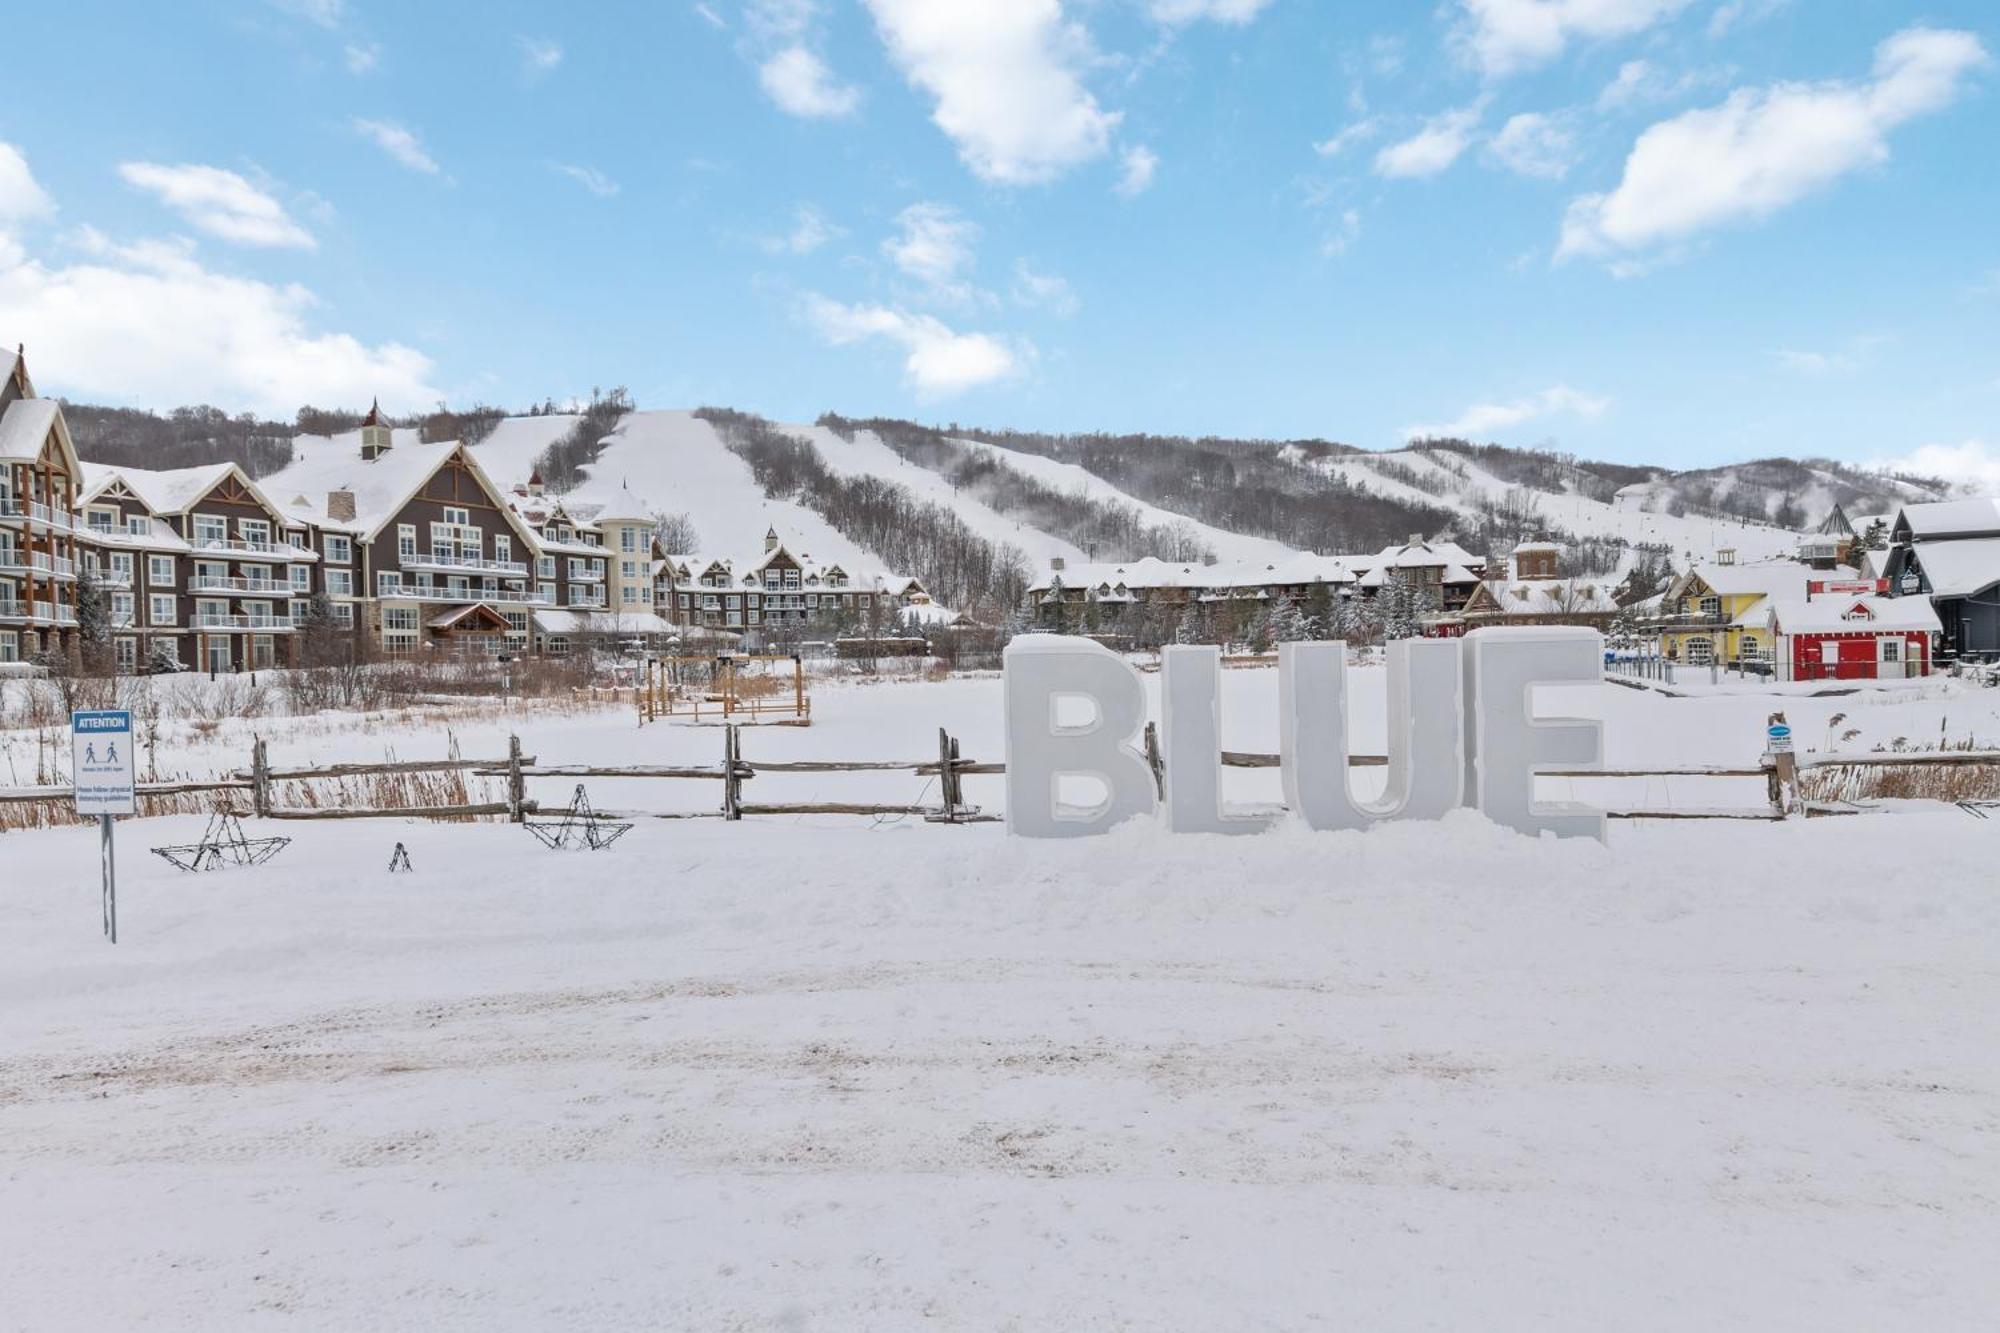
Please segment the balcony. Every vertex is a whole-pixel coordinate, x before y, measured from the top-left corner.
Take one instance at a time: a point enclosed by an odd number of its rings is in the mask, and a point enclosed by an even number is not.
[[[0,521],[39,524],[62,531],[73,531],[77,522],[68,511],[52,507],[37,501],[25,501],[15,497],[0,497]]]
[[[225,553],[240,558],[260,561],[315,562],[320,558],[317,553],[305,548],[283,543],[226,538],[198,538],[192,543],[195,551]]]
[[[524,579],[528,577],[528,566],[525,562],[502,561],[473,556],[439,553],[408,552],[399,554],[399,564],[406,570],[439,570],[497,575],[513,579]]]
[[[8,598],[0,601],[0,623],[32,623],[74,627],[77,623],[74,611],[69,605],[40,600],[31,602],[24,599]]]
[[[382,589],[377,593],[380,600],[407,600],[461,604],[484,602],[499,604],[554,607],[556,599],[538,593],[504,588],[490,591],[474,588],[456,590],[437,586],[401,585],[393,589]]]
[[[584,569],[580,571],[573,567],[568,576],[570,582],[583,582],[600,583],[605,580],[605,573],[600,569]]]
[[[31,572],[56,580],[75,579],[75,565],[71,559],[40,552],[25,552],[14,549],[0,550],[0,573],[18,573]]]
[[[1653,632],[1668,632],[1714,630],[1728,626],[1731,622],[1729,615],[1721,611],[1708,612],[1691,612],[1666,614],[1648,618],[1641,622],[1644,629]]]
[[[268,598],[284,598],[307,595],[308,589],[296,589],[288,582],[231,577],[195,576],[188,581],[188,591],[195,593],[221,593]]]
[[[597,590],[596,595],[592,596],[581,592],[573,591],[566,606],[576,609],[601,610],[605,608],[606,603],[601,590]]]
[[[270,615],[222,615],[205,613],[194,616],[189,622],[189,628],[199,632],[243,632],[262,633],[291,632],[295,626],[290,616]]]

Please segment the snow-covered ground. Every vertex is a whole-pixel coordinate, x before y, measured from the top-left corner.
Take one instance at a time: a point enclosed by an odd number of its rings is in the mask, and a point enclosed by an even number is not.
[[[0,1322],[10,1327],[618,1328],[1985,1328],[2000,1293],[1991,1244],[2000,1189],[2000,1080],[1994,1073],[1999,826],[1951,810],[1769,825],[1618,824],[1608,846],[1520,839],[1469,815],[1349,836],[1178,837],[1136,826],[1085,844],[1022,843],[997,829],[858,820],[644,821],[606,853],[548,853],[508,825],[285,824],[296,843],[265,868],[184,877],[143,849],[193,835],[198,819],[130,820],[120,827],[123,943],[97,938],[95,831],[78,827],[0,838]],[[946,724],[974,757],[999,753],[996,679],[817,690],[814,728],[747,731],[749,757],[924,757]],[[1768,699],[1672,699],[1604,686],[1576,703],[1607,718],[1610,761],[1721,762],[1755,754]],[[1785,702],[1806,746],[1854,729],[1844,748],[1945,733],[2000,743],[1995,693],[1939,686],[1893,695]],[[604,714],[483,721],[457,736],[468,754],[498,746],[511,725],[545,761],[714,759],[719,733]],[[276,763],[433,752],[443,736],[262,720],[173,739],[179,767],[234,766],[251,728],[270,733]],[[1232,749],[1275,745],[1275,673],[1226,672],[1225,735]],[[1380,672],[1360,673],[1356,748],[1380,745]],[[680,796],[593,781],[600,804],[713,803],[710,787]],[[757,800],[834,793],[833,779],[763,777]],[[917,798],[921,779],[887,774],[837,788]],[[385,872],[400,839],[416,873]]]

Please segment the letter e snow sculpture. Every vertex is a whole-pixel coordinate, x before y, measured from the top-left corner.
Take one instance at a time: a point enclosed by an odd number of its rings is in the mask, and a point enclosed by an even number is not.
[[[1182,645],[1163,649],[1161,684],[1166,822],[1169,831],[1237,834],[1261,832],[1273,822],[1270,814],[1231,809],[1224,804],[1221,793],[1220,649],[1214,646]]]
[[[1360,829],[1384,819],[1438,819],[1461,803],[1464,771],[1459,647],[1446,641],[1404,640],[1389,645],[1386,724],[1388,759],[1387,779],[1382,799],[1369,804],[1354,799],[1349,782],[1345,643],[1287,643],[1280,647],[1280,762],[1287,804],[1314,830]]]
[[[1007,826],[1010,833],[1034,837],[1062,837],[1100,834],[1132,816],[1153,814],[1156,807],[1154,781],[1144,756],[1129,743],[1143,728],[1146,711],[1144,687],[1137,673],[1117,655],[1088,639],[1032,633],[1014,638],[1003,656],[1005,726],[1007,739]],[[1103,800],[1088,806],[1066,803],[1059,792],[1062,778],[1091,778],[1104,788]],[[1087,722],[1066,722],[1057,716],[1063,700],[1087,701],[1093,713]]]
[[[1602,722],[1575,718],[1535,716],[1533,695],[1537,686],[1602,682],[1603,670],[1602,636],[1593,629],[1568,627],[1490,627],[1464,636],[1467,801],[1495,822],[1523,833],[1605,839],[1604,812],[1577,804],[1545,804],[1534,801],[1535,769],[1555,766],[1586,769],[1602,764]]]

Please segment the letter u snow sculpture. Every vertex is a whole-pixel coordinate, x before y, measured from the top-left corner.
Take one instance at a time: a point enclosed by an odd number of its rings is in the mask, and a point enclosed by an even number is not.
[[[1346,645],[1342,642],[1285,644],[1280,647],[1280,764],[1287,804],[1314,830],[1360,829],[1384,819],[1438,819],[1461,803],[1464,770],[1459,647],[1456,643],[1434,640],[1404,640],[1389,644],[1386,712],[1387,780],[1381,800],[1366,803],[1355,800],[1349,783]]]

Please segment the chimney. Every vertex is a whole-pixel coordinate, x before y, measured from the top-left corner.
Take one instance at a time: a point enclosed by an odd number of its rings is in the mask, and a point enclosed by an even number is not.
[[[1052,572],[1061,572],[1065,567],[1065,561],[1063,557],[1059,556],[1053,556],[1050,560],[1050,568]]]
[[[326,502],[327,517],[331,520],[350,522],[356,519],[356,497],[352,490],[332,490],[327,493]]]
[[[545,484],[538,468],[532,470],[527,485],[526,494],[533,496],[540,496],[544,494]]]
[[[774,527],[768,529],[764,539],[764,551],[769,552],[775,550],[779,544],[779,539]]]

